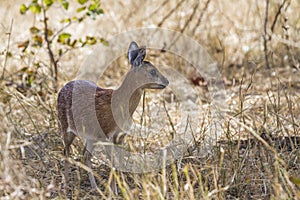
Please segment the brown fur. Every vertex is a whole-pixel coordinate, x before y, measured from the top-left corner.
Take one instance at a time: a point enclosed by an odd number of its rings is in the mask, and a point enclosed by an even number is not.
[[[75,136],[79,136],[86,141],[85,151],[86,165],[91,168],[91,161],[90,161],[95,143],[106,138],[112,141],[116,138],[124,139],[124,136],[118,137],[118,135],[121,131],[114,119],[112,112],[112,98],[115,94],[121,106],[126,103],[123,99],[124,94],[132,88],[135,83],[138,86],[131,96],[129,102],[129,112],[131,117],[139,103],[144,88],[145,89],[164,89],[169,83],[167,79],[149,62],[143,60],[145,56],[146,50],[144,47],[139,50],[131,48],[137,48],[136,42],[130,45],[128,56],[132,67],[126,75],[120,87],[115,90],[107,89],[103,89],[99,87],[93,82],[85,80],[77,80],[67,83],[61,90],[58,95],[58,116],[60,128],[64,140],[65,148],[64,152],[67,158],[70,156],[70,146],[74,140]],[[89,173],[90,182],[93,187],[96,188],[96,183],[93,175]],[[65,165],[65,177],[67,183],[68,181],[68,163],[66,160]],[[146,81],[147,84],[139,85],[139,82]],[[135,54],[130,54],[132,50]],[[95,117],[97,121],[92,121]],[[119,143],[123,141],[113,141]],[[99,124],[100,126],[94,125]]]

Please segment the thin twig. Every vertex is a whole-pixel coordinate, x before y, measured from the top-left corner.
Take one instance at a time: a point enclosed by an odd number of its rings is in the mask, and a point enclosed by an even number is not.
[[[47,46],[48,53],[50,60],[51,65],[53,65],[54,69],[54,84],[53,84],[55,92],[57,89],[58,72],[58,68],[57,61],[55,60],[53,52],[51,48],[51,41],[49,40],[48,33],[48,26],[47,19],[48,21],[46,14],[46,10],[43,6],[43,15],[44,31],[44,38],[46,42]]]
[[[36,131],[37,131],[38,134],[40,134],[38,127],[37,128],[36,124],[33,119],[29,111],[28,110],[21,101],[21,99],[16,95],[18,94],[13,94],[13,95],[17,100],[19,104],[20,104],[24,111],[27,115]]]
[[[273,22],[271,27],[271,31],[274,32],[275,26],[277,22],[278,18],[281,13],[281,11],[284,6],[286,2],[286,0],[283,1],[283,2],[279,7],[276,14]]]
[[[198,0],[197,1],[197,2],[193,9],[193,12],[192,13],[184,25],[184,26],[180,31],[182,34],[184,32],[188,25],[192,20],[194,16],[195,15],[198,8],[200,4]]]
[[[185,0],[181,0],[176,6],[177,7],[175,7],[166,15],[164,17],[161,21],[161,22],[158,23],[158,27],[161,27],[162,25],[165,21],[166,20],[179,8],[184,1]]]
[[[207,9],[210,2],[210,0],[206,0],[208,1],[206,2],[202,12],[201,13],[195,26],[192,31],[192,35],[194,35],[196,30],[199,26],[201,22],[205,12]]]
[[[197,9],[199,5],[199,1],[194,8],[192,15],[189,18],[189,19],[185,25],[183,29],[181,29],[181,33],[183,33],[186,27],[193,17],[196,12]],[[193,34],[191,35],[195,35],[194,34],[196,28],[195,27],[200,24],[200,22],[204,14],[204,12],[207,8],[210,1],[211,0],[208,0],[201,15],[202,16],[201,19],[199,17],[197,24],[194,28],[192,32]],[[179,34],[169,46],[168,48],[170,48],[176,43],[180,36]]]
[[[172,136],[172,140],[176,134],[176,132],[175,127],[173,123],[170,115],[166,107],[165,102],[164,100],[163,103],[164,109],[167,115],[168,119],[169,122],[172,128],[172,132],[173,131],[171,134]]]
[[[275,158],[282,166],[286,166],[286,163],[282,160],[284,159],[281,159],[276,150],[265,141],[261,136],[257,134],[255,130],[254,130],[250,127],[239,121],[234,119],[235,118],[229,117],[232,119],[238,124],[240,125],[250,132],[252,136],[253,136],[264,145],[267,149],[273,153]]]
[[[74,47],[72,48],[68,48],[63,51],[56,60],[56,63],[58,63],[62,57],[70,51],[81,48],[79,47]]]
[[[13,24],[13,18],[11,21],[10,29],[8,33],[7,32],[8,36],[8,41],[6,51],[4,63],[3,68],[1,79],[3,80],[4,78],[6,68],[8,56],[9,55],[10,43],[11,36]]]
[[[49,41],[51,42],[63,31],[72,24],[72,21],[71,21],[68,23],[55,33]]]
[[[153,16],[154,15],[166,5],[169,1],[170,0],[165,0],[161,5],[156,8],[158,9],[156,9],[146,17],[141,20],[142,21],[146,20],[147,19],[151,19]]]
[[[264,41],[264,48],[265,60],[267,69],[271,69],[270,68],[268,57],[268,53],[267,40],[267,31],[268,17],[269,1],[270,0],[266,0],[266,8],[265,13],[264,28],[264,33],[263,37]]]

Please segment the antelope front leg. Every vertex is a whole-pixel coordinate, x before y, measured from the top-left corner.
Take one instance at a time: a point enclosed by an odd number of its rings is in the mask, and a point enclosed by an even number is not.
[[[93,142],[89,141],[87,141],[84,154],[85,159],[85,163],[88,168],[92,169],[92,161],[91,163],[92,153],[91,153],[93,150]],[[97,185],[95,179],[95,177],[94,177],[92,172],[88,172],[90,182],[93,189],[97,189]]]

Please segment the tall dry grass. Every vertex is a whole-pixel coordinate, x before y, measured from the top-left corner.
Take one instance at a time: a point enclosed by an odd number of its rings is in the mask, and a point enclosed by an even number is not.
[[[199,153],[201,138],[181,158],[165,168],[153,173],[137,174],[116,172],[96,161],[93,170],[98,178],[100,191],[91,193],[86,168],[81,164],[83,147],[82,142],[78,139],[72,147],[72,170],[71,188],[67,193],[63,188],[63,143],[58,133],[56,105],[56,94],[49,85],[49,63],[45,48],[33,49],[35,56],[22,54],[17,47],[18,43],[29,37],[29,27],[38,21],[32,16],[20,16],[18,9],[22,1],[12,1],[5,0],[0,2],[1,31],[0,36],[0,50],[1,72],[5,68],[5,78],[1,80],[0,123],[0,199],[92,198],[149,199],[300,199],[299,119],[300,115],[299,49],[300,5],[298,1],[289,1],[269,2],[268,14],[266,18],[266,1],[256,1],[172,1],[102,1],[105,14],[99,19],[67,30],[79,36],[86,34],[87,30],[92,35],[107,38],[118,33],[143,27],[159,27],[179,31],[199,41],[218,62],[226,88],[228,108],[221,139],[210,154],[204,156]],[[170,54],[151,50],[148,55],[152,62],[179,67],[175,68],[186,76],[200,96],[203,113],[199,117],[201,122],[195,135],[205,133],[212,116],[209,115],[209,94],[202,79],[185,60]],[[59,86],[76,77],[77,70],[93,49],[88,47],[69,52],[60,63],[59,76]],[[103,80],[99,80],[100,86],[117,87],[128,67],[123,56],[114,62],[106,72]],[[70,15],[74,11],[66,12],[59,8],[50,11],[51,25],[58,30],[60,16]],[[152,95],[147,92],[145,98],[149,106],[148,112],[142,114],[142,106],[138,108],[137,119],[144,116],[144,123],[150,122],[151,110],[155,104],[151,99]],[[112,176],[116,177],[120,190],[118,196],[113,195],[108,186]],[[28,88],[22,86],[32,72],[35,76],[34,84]],[[11,54],[4,63],[8,40]],[[45,63],[37,70],[34,65],[35,61]],[[176,119],[176,109],[170,104],[170,111]],[[266,55],[271,69],[266,68]],[[171,134],[171,130],[165,129],[165,134]],[[267,51],[264,45],[264,37],[266,39]],[[12,33],[10,26],[13,18]]]

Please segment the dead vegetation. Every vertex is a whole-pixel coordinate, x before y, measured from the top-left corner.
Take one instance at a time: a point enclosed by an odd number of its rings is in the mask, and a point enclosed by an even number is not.
[[[297,1],[264,2],[256,1],[169,1],[144,1],[140,3],[133,1],[102,1],[104,14],[101,20],[69,30],[79,35],[88,30],[91,34],[106,38],[118,33],[143,27],[160,27],[178,31],[197,40],[218,62],[226,90],[226,97],[225,101],[228,105],[221,138],[209,154],[201,155],[201,135],[207,133],[207,128],[213,117],[210,113],[210,96],[205,78],[195,72],[194,68],[184,59],[160,50],[150,50],[147,58],[158,65],[171,66],[184,75],[191,86],[199,94],[201,109],[198,128],[194,134],[200,136],[182,157],[169,166],[153,173],[137,174],[116,172],[96,160],[93,169],[98,180],[99,190],[91,192],[86,169],[81,163],[83,147],[81,140],[76,140],[72,148],[72,172],[71,187],[68,193],[63,189],[63,145],[61,137],[58,133],[56,102],[57,95],[51,87],[51,79],[47,65],[46,49],[33,49],[35,56],[22,54],[17,47],[18,43],[28,36],[26,31],[36,19],[23,20],[18,13],[18,3],[4,0],[0,4],[1,28],[0,43],[1,73],[5,72],[0,82],[0,195],[1,199],[11,199],[50,198],[97,199],[110,197],[120,199],[300,199],[300,135],[299,131],[300,107],[300,85],[299,72],[300,54],[299,43],[300,13],[298,12],[300,5]],[[149,125],[155,113],[155,107],[163,108],[162,99],[166,102],[171,120],[165,115],[168,120],[175,123],[180,112],[175,98],[169,95],[170,91],[155,101],[158,94],[145,93],[146,108],[141,103],[134,119],[142,125]],[[77,70],[86,57],[91,53],[92,49],[85,47],[65,55],[61,60],[58,77],[59,86],[76,77]],[[112,63],[98,84],[104,87],[117,87],[128,68],[124,55]],[[154,140],[169,141],[173,131],[169,124],[160,130],[165,135],[158,138],[152,133],[148,136]],[[120,191],[115,197],[108,187],[113,175],[117,178]],[[66,14],[58,8],[51,13],[54,22],[58,14]],[[30,85],[27,80],[33,80]],[[38,66],[34,63],[43,63]]]

